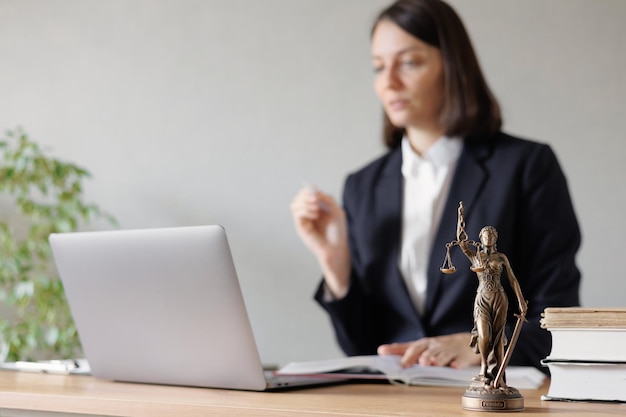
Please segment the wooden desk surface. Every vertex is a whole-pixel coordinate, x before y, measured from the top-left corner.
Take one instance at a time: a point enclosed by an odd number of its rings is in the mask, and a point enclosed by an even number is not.
[[[464,388],[410,387],[381,384],[350,384],[266,393],[122,383],[95,379],[91,377],[36,374],[7,371],[0,371],[0,416],[43,416],[47,412],[56,412],[62,415],[157,416],[260,416],[282,417],[287,416],[315,417],[326,416],[417,416],[490,415],[491,413],[464,411],[460,404]],[[547,391],[547,386],[539,390],[524,390],[526,413],[538,416],[557,414],[564,416],[587,416],[626,415],[626,404],[586,403],[543,401],[539,397]]]

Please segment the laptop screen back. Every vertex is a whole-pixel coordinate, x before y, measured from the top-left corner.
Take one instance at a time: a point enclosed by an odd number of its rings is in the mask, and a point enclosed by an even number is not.
[[[51,234],[50,241],[56,263],[92,374],[97,377],[121,381],[254,390],[263,390],[266,383],[224,229],[218,225],[174,228]]]

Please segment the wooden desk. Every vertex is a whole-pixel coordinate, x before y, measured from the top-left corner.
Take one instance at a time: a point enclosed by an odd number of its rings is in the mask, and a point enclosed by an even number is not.
[[[350,384],[268,393],[133,384],[105,381],[90,377],[35,374],[6,371],[0,371],[0,416],[91,416],[95,415],[140,417],[145,416],[253,416],[284,417],[289,416],[310,417],[333,416],[417,416],[492,415],[492,413],[464,411],[460,405],[463,388],[414,387],[396,386],[384,384]],[[540,416],[555,414],[563,416],[591,416],[626,415],[626,404],[548,402],[540,400],[540,395],[547,391],[544,389],[523,391],[527,415]]]

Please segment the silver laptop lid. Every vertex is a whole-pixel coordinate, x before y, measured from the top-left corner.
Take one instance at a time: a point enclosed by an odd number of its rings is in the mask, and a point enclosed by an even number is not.
[[[244,303],[225,232],[219,225],[175,228],[52,234],[49,240],[86,356],[94,376],[113,380],[165,384],[255,390],[263,390],[266,385],[261,363]]]

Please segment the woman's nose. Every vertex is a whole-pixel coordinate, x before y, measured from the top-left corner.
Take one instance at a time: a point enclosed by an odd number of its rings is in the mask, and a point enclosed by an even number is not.
[[[385,82],[386,87],[391,89],[395,89],[399,88],[402,84],[399,76],[397,68],[393,67],[390,67],[385,73],[384,77],[385,77],[384,83]]]

